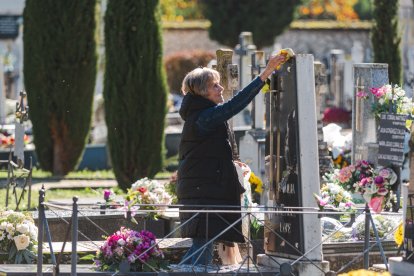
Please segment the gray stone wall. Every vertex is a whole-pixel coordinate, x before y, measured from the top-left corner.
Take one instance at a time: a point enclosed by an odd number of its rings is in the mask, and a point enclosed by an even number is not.
[[[359,41],[365,50],[364,61],[371,62],[371,47],[368,29],[331,29],[327,30],[323,29],[289,29],[275,39],[275,43],[284,48],[290,47],[297,53],[306,53],[313,54],[316,60],[324,61],[322,60],[328,57],[330,50],[335,49],[343,49],[347,55],[350,55],[354,41]],[[163,29],[164,49],[164,57],[178,51],[185,51],[199,49],[204,50],[215,51],[220,48],[229,48],[209,39],[208,30],[200,28],[194,28],[190,29]],[[272,47],[264,49],[268,52],[272,52]]]
[[[328,58],[330,50],[335,49],[343,49],[346,55],[350,55],[354,42],[359,41],[365,50],[364,57],[364,62],[371,62],[371,44],[369,34],[369,30],[363,29],[350,30],[348,29],[335,29],[331,30],[315,29],[291,29],[286,31],[276,39],[276,43],[280,44],[281,48],[292,48],[297,53],[302,53],[313,54],[316,60],[322,61],[327,58]]]

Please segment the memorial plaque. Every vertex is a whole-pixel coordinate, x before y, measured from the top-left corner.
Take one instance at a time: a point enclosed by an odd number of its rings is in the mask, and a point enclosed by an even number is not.
[[[387,113],[381,114],[378,141],[379,145],[378,158],[378,164],[384,166],[388,166],[393,165],[401,167],[404,159],[404,153],[403,153],[405,133],[406,129],[406,122],[407,116]]]
[[[17,38],[17,37],[19,33],[19,21],[21,17],[22,16],[14,15],[0,15],[0,39],[12,39]]]

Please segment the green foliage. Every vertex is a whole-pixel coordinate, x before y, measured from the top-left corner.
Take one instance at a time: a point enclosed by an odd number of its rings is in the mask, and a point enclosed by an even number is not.
[[[373,7],[372,0],[359,0],[353,7],[356,13],[357,13],[360,20],[372,20],[373,16]]]
[[[402,71],[400,46],[401,38],[398,29],[398,1],[390,0],[375,0],[374,12],[373,14],[375,22],[371,34],[371,38],[374,54],[374,62],[379,63],[387,63],[389,66],[388,70],[389,74],[389,79],[391,83],[401,85],[401,80],[402,76],[401,69]]]
[[[212,22],[209,31],[210,38],[230,47],[234,47],[238,42],[238,38],[240,33],[245,31],[249,31],[253,33],[254,42],[259,49],[265,46],[272,45],[275,37],[282,33],[287,26],[292,22],[296,6],[302,1],[294,0],[289,1],[281,0],[258,0],[254,1],[248,0],[201,0],[204,16]]]
[[[168,86],[169,86],[171,92],[176,94],[180,94],[182,81],[187,73],[196,68],[200,66],[206,67],[211,60],[215,58],[215,54],[211,52],[199,50],[192,51],[188,51],[178,52],[170,55],[166,57],[164,62],[167,75]]]
[[[106,117],[106,121],[108,128],[108,144],[114,172],[119,185],[124,191],[128,188],[138,179],[145,177],[151,178],[162,168],[164,137],[163,133],[166,110],[166,87],[165,74],[162,61],[162,47],[158,1],[138,0],[108,0],[105,21],[106,69],[104,83],[104,94]]]
[[[27,0],[24,11],[24,78],[30,109],[30,118],[33,124],[34,142],[39,163],[44,170],[49,171],[56,175],[65,175],[74,169],[82,154],[89,133],[96,72],[95,13],[96,0],[84,1],[44,0]]]

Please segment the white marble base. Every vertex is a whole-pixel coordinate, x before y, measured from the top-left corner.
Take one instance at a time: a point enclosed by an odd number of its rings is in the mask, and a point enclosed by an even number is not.
[[[389,265],[389,272],[394,276],[400,276],[413,275],[414,273],[414,263],[409,262],[405,261],[402,260],[402,257],[391,257],[388,259]]]
[[[329,261],[312,261],[312,263],[305,259],[294,264],[292,269],[298,274],[294,275],[305,276],[310,276],[308,275],[317,276],[324,276],[329,270]],[[269,267],[278,267],[285,263],[291,263],[295,260],[262,254],[257,254],[257,264]]]

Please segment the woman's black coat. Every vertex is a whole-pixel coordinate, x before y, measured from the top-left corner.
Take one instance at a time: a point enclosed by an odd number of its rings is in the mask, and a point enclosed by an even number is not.
[[[178,171],[177,194],[179,204],[192,205],[180,209],[180,216],[182,228],[181,233],[183,237],[213,239],[233,223],[242,217],[239,213],[227,214],[220,213],[200,214],[187,222],[196,213],[184,213],[184,209],[198,209],[193,205],[221,205],[220,210],[240,210],[240,207],[228,207],[241,205],[241,195],[244,191],[238,180],[237,173],[232,158],[232,152],[228,135],[228,127],[226,122],[221,123],[214,132],[200,136],[197,128],[196,121],[200,112],[207,108],[215,106],[214,103],[200,96],[187,94],[184,98],[180,111],[180,115],[185,121],[179,151],[180,162]],[[234,226],[216,239],[222,241],[245,242],[241,230],[241,220]]]

